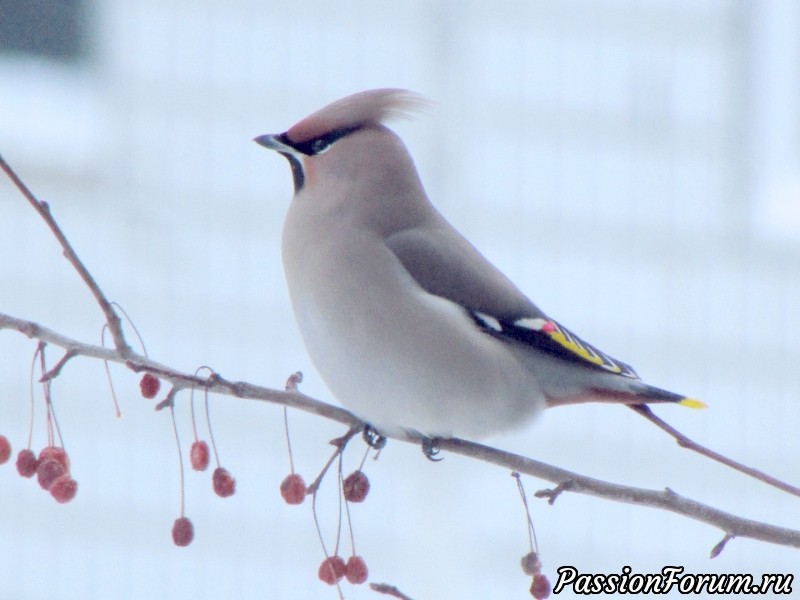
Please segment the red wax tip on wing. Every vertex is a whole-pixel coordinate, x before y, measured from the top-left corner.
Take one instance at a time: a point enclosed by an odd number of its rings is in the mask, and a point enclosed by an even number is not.
[[[555,324],[551,321],[547,321],[542,325],[541,330],[545,333],[549,334],[555,332],[556,328]]]

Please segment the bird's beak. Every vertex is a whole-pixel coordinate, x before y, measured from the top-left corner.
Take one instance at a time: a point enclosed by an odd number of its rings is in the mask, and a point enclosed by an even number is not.
[[[266,134],[255,137],[253,141],[266,148],[286,155],[297,156],[301,154],[298,151],[281,140],[282,134]]]

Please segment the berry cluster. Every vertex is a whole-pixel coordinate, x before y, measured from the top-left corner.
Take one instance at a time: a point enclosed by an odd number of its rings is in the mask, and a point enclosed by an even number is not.
[[[41,450],[38,457],[29,449],[22,449],[17,456],[16,465],[18,473],[25,478],[31,478],[36,475],[40,487],[51,494],[56,501],[63,504],[70,501],[76,496],[78,484],[71,476],[69,471],[70,461],[63,447],[47,446]],[[0,464],[7,461],[11,453],[10,445],[5,436],[0,436]]]
[[[360,503],[364,501],[370,489],[370,482],[361,467],[342,479],[342,455],[348,440],[352,437],[352,433],[331,442],[337,448],[334,454],[311,486],[307,486],[302,476],[294,472],[294,466],[288,429],[288,421],[284,421],[287,428],[287,440],[289,452],[291,471],[280,483],[280,493],[285,502],[290,505],[298,505],[304,502],[306,495],[312,495],[315,499],[321,481],[334,460],[339,457],[338,477],[340,486],[340,492],[346,503]],[[366,582],[368,578],[368,569],[364,558],[356,554],[349,507],[346,512],[351,541],[352,553],[346,562],[338,553],[339,539],[338,533],[333,554],[329,555],[323,543],[324,558],[317,571],[318,579],[331,586],[338,585],[342,579],[346,579],[349,583],[358,585]],[[290,378],[287,382],[287,389],[296,390],[297,379]],[[315,525],[322,541],[322,535],[315,513]]]
[[[541,562],[536,551],[532,551],[521,558],[521,564],[523,572],[527,575],[532,576],[532,581],[530,589],[530,594],[537,600],[544,600],[550,596],[551,590],[550,582],[546,576],[541,573]]]
[[[206,471],[210,464],[212,449],[216,465],[211,477],[213,490],[220,498],[228,498],[236,493],[236,480],[226,468],[220,466],[219,458],[212,430],[208,401],[208,388],[205,388],[205,415],[211,442],[211,449],[206,441],[199,439],[195,414],[193,390],[190,402],[194,440],[189,449],[189,462],[193,470],[199,472]],[[184,476],[181,446],[173,407],[170,403],[177,447],[179,456],[181,479],[181,510],[180,517],[174,521],[172,532],[173,542],[178,546],[187,546],[192,542],[194,535],[194,528],[192,522],[184,514],[185,497],[184,492]],[[158,379],[147,372],[140,382],[140,387],[142,395],[147,398],[152,398],[157,394],[159,386]],[[196,371],[195,376],[205,369],[210,372],[210,379],[215,373],[208,367],[203,366]],[[167,399],[171,398],[168,393]]]
[[[41,488],[49,492],[58,503],[68,503],[76,496],[78,484],[71,476],[69,458],[63,447],[63,440],[56,418],[51,394],[50,379],[46,374],[45,344],[40,342],[34,354],[34,364],[39,361],[42,377],[41,381],[45,404],[48,445],[40,451],[38,457],[30,448],[33,435],[34,394],[32,384],[30,429],[28,439],[28,447],[18,453],[16,463],[17,472],[23,477],[32,478],[35,474]],[[11,445],[5,436],[0,435],[0,464],[4,464],[9,460],[12,452]],[[33,369],[30,374],[33,378]]]
[[[318,570],[318,578],[322,581],[330,585],[336,585],[343,577],[352,584],[363,584],[368,579],[368,570],[365,562],[362,557],[354,555],[350,557],[346,563],[339,555],[324,558]]]

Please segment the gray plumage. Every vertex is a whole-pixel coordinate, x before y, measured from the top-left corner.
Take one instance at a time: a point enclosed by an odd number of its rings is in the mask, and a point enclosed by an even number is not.
[[[602,353],[550,319],[470,243],[445,220],[428,199],[411,158],[400,138],[382,123],[388,118],[417,109],[423,100],[405,90],[372,90],[344,98],[304,119],[283,134],[259,136],[255,141],[286,156],[292,166],[296,190],[282,230],[282,256],[294,314],[312,361],[337,399],[377,429],[389,432],[407,429],[431,436],[478,437],[519,426],[546,406],[593,401],[635,403],[666,401],[695,405],[696,401],[644,384],[630,367]]]

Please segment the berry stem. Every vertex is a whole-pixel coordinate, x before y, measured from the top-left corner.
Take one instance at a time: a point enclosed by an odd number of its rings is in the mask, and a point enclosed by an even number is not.
[[[323,538],[316,508],[316,502],[318,489],[319,485],[316,486],[312,494],[312,503],[311,501],[312,514],[316,530],[326,560],[332,556],[328,552]],[[337,590],[340,600],[344,600],[340,584],[337,580],[336,584]],[[332,461],[330,461],[326,467],[326,471]],[[338,539],[337,544],[338,546]]]
[[[179,461],[180,485],[180,514],[181,518],[185,516],[185,487],[184,468],[178,430],[175,416],[174,405],[170,404],[170,410],[171,416]]]
[[[351,553],[353,557],[357,554],[355,546],[354,535],[351,516],[349,509],[349,501],[345,497],[344,502],[346,518],[351,542]],[[342,483],[341,476],[341,471],[340,473],[340,493],[343,497],[343,491],[341,488]]]
[[[368,445],[367,447],[358,468],[358,470],[363,471],[363,468],[366,460],[371,449]]]
[[[208,430],[217,468],[220,468],[220,463],[210,418],[209,402],[208,395],[208,389],[204,388],[204,393],[205,411]]]
[[[195,388],[193,384],[190,391],[190,398],[191,416],[193,432],[195,441],[199,441],[195,412],[194,395]],[[200,371],[207,370],[209,373],[209,377],[215,373],[209,366],[204,365],[195,370],[194,376],[199,378]],[[208,412],[206,409],[206,417],[208,420]],[[206,389],[206,399],[207,397],[207,387]],[[209,429],[210,431],[210,424]]]
[[[192,387],[190,391],[190,401],[191,419],[194,438],[195,442],[199,440],[197,429],[196,420],[194,400],[194,387]]]
[[[337,530],[336,537],[336,541],[334,550],[334,554],[338,555],[341,538],[343,515],[342,505],[343,503],[343,493],[342,489],[343,473],[343,447],[341,452],[339,453],[337,474],[338,502]]]
[[[361,428],[358,426],[352,426],[346,434],[331,441],[331,444],[337,448],[324,466],[318,476],[308,487],[308,491],[315,494],[323,478],[333,462],[343,451],[350,439],[359,432]]]
[[[285,405],[283,409],[284,423],[284,428],[290,464],[290,473],[294,474],[294,470],[293,455],[290,438],[288,420],[288,411]],[[302,382],[303,378],[302,372],[298,371],[290,375],[285,384],[285,389],[287,392],[292,391],[297,391],[298,385]]]
[[[52,382],[48,379],[42,382],[43,391],[45,399],[47,420],[47,437],[49,446],[55,446],[56,437],[62,449],[64,445],[63,439],[57,419],[52,401],[50,383]],[[45,346],[43,343],[39,355],[41,372],[42,378],[47,373],[45,353]]]
[[[283,408],[284,424],[285,435],[287,444],[288,454],[290,466],[290,473],[294,475],[295,469],[294,471],[293,455],[290,438],[288,420],[288,409],[285,405]]]
[[[530,513],[529,507],[523,485],[521,481],[521,476],[519,472],[514,471],[511,475],[516,479],[517,486],[525,511],[526,515],[530,549],[538,554],[539,552],[535,531]]]
[[[103,362],[108,381],[117,418],[121,418],[122,414],[119,405],[111,376],[109,366],[107,360],[103,360]],[[109,325],[106,322],[101,330],[101,347],[105,348],[105,333]]]
[[[30,451],[32,445],[32,441],[34,418],[35,413],[34,384],[34,374],[36,362],[39,353],[42,349],[45,343],[40,341],[34,354],[31,365],[30,376],[30,408],[29,431],[27,447]]]
[[[143,339],[134,323],[130,317],[121,305],[114,301],[110,302],[110,306],[118,309],[123,315],[127,321],[131,326],[134,332],[137,337],[143,353],[146,359],[148,355]]]

